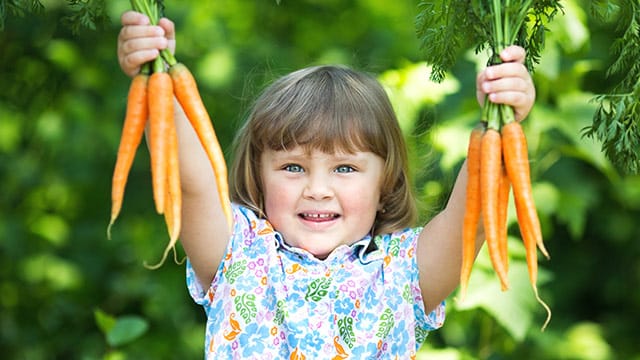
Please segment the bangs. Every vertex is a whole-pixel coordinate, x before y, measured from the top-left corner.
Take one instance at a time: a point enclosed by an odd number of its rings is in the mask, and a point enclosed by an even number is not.
[[[301,75],[300,79],[285,86],[276,83],[269,99],[263,99],[266,105],[259,114],[254,114],[254,139],[259,139],[258,149],[285,150],[301,147],[306,151],[319,150],[326,153],[368,151],[385,158],[388,144],[382,124],[395,120],[394,113],[387,111],[390,107],[385,93],[376,81],[346,69],[332,67],[331,71],[320,68],[311,73],[303,74],[293,73],[292,76]],[[389,119],[375,119],[382,116]],[[371,92],[372,85],[377,91]]]

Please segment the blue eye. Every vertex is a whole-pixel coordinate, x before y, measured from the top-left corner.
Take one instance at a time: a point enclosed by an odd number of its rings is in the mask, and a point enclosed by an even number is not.
[[[355,170],[352,166],[346,165],[340,165],[342,166],[338,166],[335,171],[338,173],[347,173],[354,172]]]
[[[283,169],[290,172],[302,172],[304,171],[302,167],[300,165],[294,164],[288,164],[284,166]]]

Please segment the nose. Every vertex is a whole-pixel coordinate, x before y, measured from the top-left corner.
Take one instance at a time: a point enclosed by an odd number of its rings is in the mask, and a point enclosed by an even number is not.
[[[306,184],[303,191],[303,197],[308,198],[306,199],[321,200],[331,198],[334,194],[330,181],[329,177],[323,174],[319,173],[313,173],[308,175]]]

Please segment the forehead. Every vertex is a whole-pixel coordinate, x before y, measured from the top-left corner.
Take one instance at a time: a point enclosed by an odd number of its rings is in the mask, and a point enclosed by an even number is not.
[[[358,152],[372,151],[377,153],[382,151],[384,147],[380,143],[383,139],[381,126],[370,117],[366,120],[357,116],[349,117],[339,115],[332,117],[320,116],[313,114],[305,114],[309,117],[299,116],[293,116],[276,119],[270,122],[268,132],[264,130],[260,148],[278,151],[295,151],[308,153],[321,152],[328,154],[352,154]]]
[[[280,150],[266,149],[262,152],[261,157],[263,161],[273,162],[284,161],[321,161],[342,162],[340,161],[351,162],[366,163],[377,160],[383,161],[381,157],[369,151],[347,151],[337,150],[332,152],[328,152],[313,148],[297,146],[291,149]]]

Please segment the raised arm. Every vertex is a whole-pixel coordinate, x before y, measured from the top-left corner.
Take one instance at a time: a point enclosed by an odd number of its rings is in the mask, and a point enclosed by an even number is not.
[[[462,227],[465,209],[465,203],[467,179],[467,169],[465,161],[460,171],[445,209],[431,220],[425,227],[421,233],[418,247],[418,262],[420,274],[420,284],[425,305],[426,311],[432,310],[452,292],[459,285],[462,256]],[[513,46],[506,49],[500,54],[504,63],[487,68],[477,75],[477,93],[478,101],[482,104],[486,94],[492,102],[511,105],[514,109],[516,118],[519,122],[527,116],[533,105],[535,98],[535,89],[529,73],[523,64],[525,56],[524,50],[520,47]],[[485,239],[481,224],[476,241],[476,256]]]
[[[230,235],[229,228],[220,203],[213,171],[207,156],[196,134],[179,104],[175,100],[175,122],[178,136],[180,171],[182,190],[182,226],[180,241],[204,289],[208,288],[222,259]],[[121,21],[123,26],[118,37],[118,59],[123,72],[129,76],[137,74],[143,64],[156,58],[159,54],[159,50],[167,48],[173,52],[175,48],[175,34],[173,22],[165,18],[160,20],[158,26],[150,26],[148,18],[140,13],[129,11],[122,14]]]

